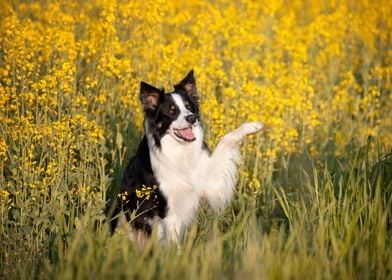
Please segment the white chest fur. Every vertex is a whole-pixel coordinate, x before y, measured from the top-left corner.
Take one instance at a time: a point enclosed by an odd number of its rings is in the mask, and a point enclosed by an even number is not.
[[[202,133],[201,128],[196,127],[195,130],[199,137],[193,142],[183,144],[169,136],[161,138],[161,149],[156,148],[150,149],[150,155],[152,167],[155,175],[159,183],[159,188],[167,199],[168,209],[167,215],[161,225],[163,227],[162,231],[171,234],[181,235],[184,229],[188,227],[196,213],[201,198],[203,194],[203,185],[201,181],[204,176],[205,171],[203,168],[206,164],[209,158],[207,152],[202,149]],[[181,236],[171,236],[171,239],[177,240]]]
[[[195,133],[199,134],[195,141],[191,143],[180,143],[168,135],[161,139],[161,148],[154,148],[150,150],[150,155],[152,167],[161,189],[168,199],[178,196],[181,197],[194,195],[200,191],[200,186],[199,179],[201,178],[203,171],[201,167],[203,166],[202,161],[208,158],[207,152],[202,150],[202,136],[200,136],[201,129],[195,127]]]

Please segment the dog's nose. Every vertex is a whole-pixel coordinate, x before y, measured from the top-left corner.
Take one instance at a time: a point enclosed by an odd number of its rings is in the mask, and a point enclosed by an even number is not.
[[[189,115],[185,117],[186,121],[190,123],[190,124],[194,124],[196,122],[197,118],[196,114],[193,114]]]

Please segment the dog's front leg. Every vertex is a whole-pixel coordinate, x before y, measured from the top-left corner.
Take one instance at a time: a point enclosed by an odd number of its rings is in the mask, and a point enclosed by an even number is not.
[[[222,210],[230,200],[232,198],[237,176],[237,165],[240,159],[240,151],[239,147],[241,142],[250,134],[254,134],[261,130],[263,126],[260,122],[252,122],[250,123],[246,123],[223,137],[210,157],[209,160],[208,166],[205,172],[205,187],[203,195],[213,209],[218,211]]]
[[[251,122],[249,123],[245,123],[238,128],[222,137],[222,138],[218,145],[216,150],[222,146],[231,146],[237,148],[240,143],[244,140],[247,135],[254,134],[260,131],[263,127],[263,125],[259,122]]]
[[[179,219],[175,217],[167,217],[163,219],[160,219],[158,224],[157,225],[158,240],[160,245],[162,246],[166,246],[169,242],[173,242],[179,248],[180,248],[180,244],[182,239],[183,229]]]

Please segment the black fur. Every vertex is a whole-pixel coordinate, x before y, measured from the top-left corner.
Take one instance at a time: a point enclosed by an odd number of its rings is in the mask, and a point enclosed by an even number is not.
[[[128,222],[131,221],[131,225],[136,229],[145,231],[149,236],[151,233],[151,225],[153,217],[156,215],[163,219],[166,215],[167,209],[167,200],[159,189],[159,183],[154,175],[151,165],[149,150],[153,148],[161,148],[161,139],[167,133],[172,122],[177,119],[180,112],[178,107],[174,101],[172,95],[173,93],[180,94],[188,110],[194,114],[189,118],[189,123],[193,123],[199,119],[199,105],[196,90],[196,85],[192,70],[179,84],[175,85],[175,91],[170,93],[165,94],[163,89],[159,89],[141,81],[140,92],[140,99],[143,106],[145,116],[146,126],[154,140],[156,147],[149,147],[146,135],[143,138],[136,153],[125,170],[119,194],[110,220],[112,233],[116,227],[118,222],[118,217],[123,211]],[[204,143],[203,148],[208,150],[208,146]]]
[[[123,211],[128,222],[132,220],[131,224],[134,228],[144,230],[149,234],[151,234],[151,221],[154,216],[157,215],[162,218],[166,215],[167,201],[159,189],[158,184],[151,167],[148,144],[146,136],[144,136],[135,155],[131,160],[125,171],[116,205],[111,222],[111,227],[113,232],[117,225],[118,219],[118,215]],[[147,189],[151,187],[151,192],[148,198],[143,188]],[[139,196],[138,198],[137,192],[139,192]]]

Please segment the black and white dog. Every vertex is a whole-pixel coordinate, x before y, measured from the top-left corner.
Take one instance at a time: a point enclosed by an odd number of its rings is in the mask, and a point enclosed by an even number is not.
[[[212,154],[203,140],[203,129],[199,115],[199,102],[193,70],[176,86],[173,92],[167,93],[143,82],[141,83],[140,96],[145,116],[144,128],[145,134],[135,155],[131,160],[125,172],[111,223],[113,230],[117,225],[118,221],[126,219],[128,227],[132,229],[132,235],[136,237],[142,248],[155,226],[160,242],[164,243],[169,240],[179,243],[184,232],[190,224],[197,211],[200,201],[204,199],[215,210],[222,210],[232,197],[236,181],[237,169],[237,163],[240,158],[239,145],[246,136],[262,130],[262,124],[258,122],[247,123],[223,137]]]

